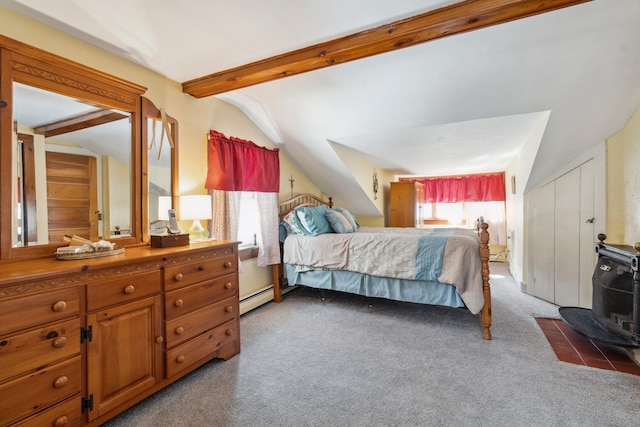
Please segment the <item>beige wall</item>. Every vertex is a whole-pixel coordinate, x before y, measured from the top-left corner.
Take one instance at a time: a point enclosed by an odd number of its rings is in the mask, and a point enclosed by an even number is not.
[[[251,140],[261,146],[274,147],[273,143],[237,108],[213,97],[198,99],[182,93],[181,85],[152,71],[104,51],[89,44],[8,10],[0,9],[0,34],[9,37],[148,88],[144,96],[150,99],[158,108],[162,108],[179,121],[179,191],[180,195],[205,193],[204,184],[207,166],[207,134],[211,128],[228,135]],[[308,192],[319,194],[318,189],[308,179],[285,155],[281,153],[281,200],[290,197],[290,188],[288,179],[292,174],[295,180],[294,189],[295,193]],[[246,295],[271,284],[271,268],[256,267],[255,262],[245,262],[240,277],[240,295]]]
[[[357,221],[361,226],[380,227],[384,227],[384,213],[385,207],[384,188],[389,186],[389,174],[384,170],[378,167],[362,157],[357,151],[343,145],[332,142],[329,144],[350,172],[358,184],[373,203],[380,215],[372,216],[358,216]],[[373,175],[375,171],[378,181],[378,192],[374,195],[373,186]]]
[[[620,132],[607,139],[606,145],[607,159],[607,223],[606,228],[607,242],[632,245],[640,239],[640,107]]]

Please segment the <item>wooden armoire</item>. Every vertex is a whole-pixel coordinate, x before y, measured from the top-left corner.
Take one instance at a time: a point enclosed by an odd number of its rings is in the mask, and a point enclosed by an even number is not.
[[[424,193],[423,184],[415,182],[392,182],[390,188],[389,223],[389,227],[416,227],[422,224],[422,210],[424,202]]]

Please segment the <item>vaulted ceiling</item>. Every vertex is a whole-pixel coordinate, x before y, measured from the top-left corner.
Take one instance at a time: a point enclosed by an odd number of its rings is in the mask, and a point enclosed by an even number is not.
[[[370,36],[369,30],[446,7],[466,4],[471,7],[508,3],[540,7],[570,1],[425,0],[275,0],[267,2],[255,0],[191,0],[185,3],[168,0],[111,0],[107,2],[89,2],[78,0],[0,0],[0,5],[52,25],[185,84],[185,91],[201,96],[215,96],[241,108],[280,148],[286,151],[324,193],[346,201],[357,214],[379,215],[366,190],[359,186],[339,154],[341,146],[354,150],[374,165],[398,175],[440,175],[503,171],[541,126],[544,130],[526,188],[536,186],[571,160],[621,129],[640,104],[640,0],[596,0],[476,30],[476,20],[459,21],[395,41],[389,52],[347,62],[352,51],[330,55],[343,45],[329,43],[335,40],[354,42],[351,35]],[[244,66],[299,50],[301,55],[314,51],[304,49],[313,45],[327,46],[332,67],[306,57],[262,73],[259,77],[288,76],[244,87],[240,84],[254,77],[243,75]],[[233,82],[237,86],[222,86],[223,93],[201,85],[199,94],[190,85],[202,78],[234,68],[237,74],[223,75],[217,82]],[[296,74],[299,64],[311,65],[312,71]],[[447,35],[424,43],[416,43],[437,33]]]

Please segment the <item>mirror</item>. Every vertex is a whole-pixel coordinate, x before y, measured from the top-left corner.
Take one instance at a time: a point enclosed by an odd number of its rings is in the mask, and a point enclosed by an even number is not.
[[[92,103],[14,82],[13,86],[14,160],[12,193],[13,207],[12,247],[27,246],[62,242],[64,235],[75,235],[95,241],[104,238],[130,237],[132,225],[131,180],[131,113],[101,107]]]
[[[148,233],[148,222],[142,221],[147,209],[146,190],[143,186],[146,174],[146,157],[141,145],[141,97],[146,88],[85,66],[0,35],[0,231],[0,262],[8,260],[28,260],[51,257],[62,243],[63,236],[76,234],[94,240],[101,238],[114,240],[123,245],[141,244]]]
[[[148,211],[147,219],[149,234],[165,234],[169,224],[168,209],[175,208],[175,198],[177,194],[178,158],[178,121],[157,108],[151,101],[143,97],[141,101],[143,122],[142,131],[142,142],[148,148],[146,152],[147,174],[147,186]]]

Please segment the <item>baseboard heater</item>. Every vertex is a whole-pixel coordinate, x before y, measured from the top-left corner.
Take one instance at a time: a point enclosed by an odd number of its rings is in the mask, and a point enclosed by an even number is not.
[[[241,298],[240,301],[240,314],[243,314],[264,304],[273,300],[273,285],[269,285]]]
[[[240,301],[240,314],[243,314],[273,300],[273,285],[269,285],[239,299]],[[288,286],[282,290],[283,294],[295,288],[295,286]]]

